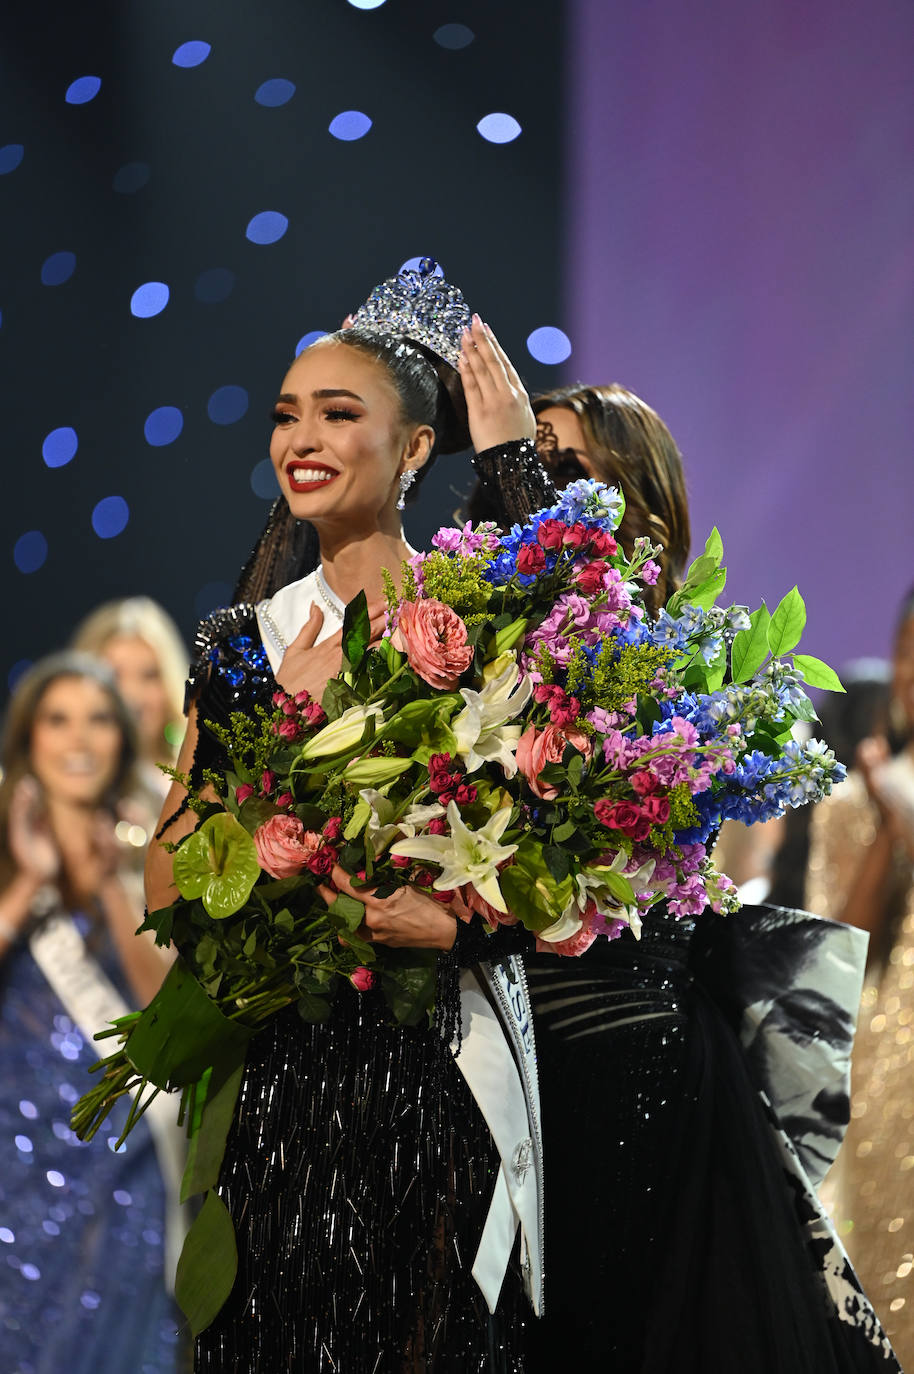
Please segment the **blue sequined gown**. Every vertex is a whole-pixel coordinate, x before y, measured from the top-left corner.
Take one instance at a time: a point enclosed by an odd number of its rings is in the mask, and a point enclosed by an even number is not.
[[[68,1127],[71,1107],[88,1085],[87,1069],[99,1056],[98,1047],[84,1041],[25,945],[18,945],[0,966],[0,1370],[5,1374],[170,1374],[180,1367],[176,1312],[163,1283],[164,1189],[150,1131],[141,1121],[118,1154],[112,1148],[127,1113],[126,1103],[111,1116],[91,1143],[80,1142]],[[120,983],[110,948],[103,944],[98,956],[110,980]],[[84,934],[88,924],[75,917]]]

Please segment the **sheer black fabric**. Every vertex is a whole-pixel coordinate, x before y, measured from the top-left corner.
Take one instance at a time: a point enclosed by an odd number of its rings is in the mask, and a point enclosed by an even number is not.
[[[473,456],[472,463],[480,479],[468,502],[468,515],[473,521],[492,520],[505,527],[524,519],[534,511],[553,504],[558,498],[558,492],[551,478],[539,459],[533,441],[525,439],[492,447]]]
[[[647,919],[640,943],[628,935],[596,943],[580,961],[533,954],[526,960],[537,1038],[546,1166],[546,1315],[534,1331],[527,1364],[531,1372],[552,1371],[571,1360],[577,1369],[609,1369],[615,1374],[848,1374],[852,1371],[898,1370],[882,1345],[872,1344],[850,1287],[849,1310],[840,1313],[828,1297],[806,1200],[790,1182],[773,1142],[772,1125],[733,1030],[689,967],[691,926],[656,911]]]

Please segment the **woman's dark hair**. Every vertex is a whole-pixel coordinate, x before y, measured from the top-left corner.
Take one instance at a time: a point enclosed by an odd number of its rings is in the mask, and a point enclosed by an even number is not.
[[[107,797],[99,800],[112,807],[128,788],[137,754],[135,725],[132,717],[117,689],[114,673],[104,662],[84,653],[70,650],[51,655],[37,662],[18,682],[7,707],[2,734],[2,756],[3,776],[0,785],[0,889],[7,884],[15,870],[8,843],[8,822],[12,795],[18,782],[31,771],[31,746],[34,723],[41,701],[49,688],[61,679],[73,678],[91,681],[101,688],[110,699],[121,734],[121,750],[118,767]]]
[[[403,336],[374,334],[355,326],[322,337],[316,346],[325,347],[329,342],[346,345],[383,365],[398,395],[403,421],[409,425],[427,424],[435,430],[435,441],[430,454],[407,495],[407,501],[415,500],[423,480],[438,454],[458,452],[470,446],[466,407],[459,373],[451,365],[421,345]],[[248,560],[234,592],[233,601],[258,602],[289,582],[312,572],[319,560],[319,546],[316,533],[308,522],[295,519],[282,496],[274,504],[266,526]]]
[[[626,510],[617,534],[625,551],[629,553],[636,537],[645,536],[662,545],[661,576],[652,594],[650,609],[656,612],[681,583],[686,567],[691,540],[688,504],[681,455],[671,433],[659,415],[637,395],[618,384],[596,387],[575,384],[540,395],[532,402],[535,415],[554,407],[569,409],[579,418],[595,479],[619,486],[626,500]],[[565,472],[560,460],[554,478],[560,487],[581,474],[580,468]]]

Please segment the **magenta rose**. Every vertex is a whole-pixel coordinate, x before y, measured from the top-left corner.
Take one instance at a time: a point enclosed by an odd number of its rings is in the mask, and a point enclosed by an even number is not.
[[[593,557],[604,558],[616,553],[618,548],[617,541],[605,531],[600,530],[592,532],[590,546]]]
[[[670,810],[670,803],[668,798],[655,795],[651,795],[644,798],[642,805],[642,813],[648,817],[653,825],[663,825],[669,820]]]
[[[545,518],[540,523],[537,530],[537,538],[542,548],[550,550],[557,550],[561,548],[567,527],[564,522],[551,518]]]
[[[321,837],[315,833],[308,831],[297,817],[284,814],[276,814],[260,826],[253,834],[259,864],[264,871],[279,879],[299,874],[321,846]]]
[[[590,754],[591,746],[588,737],[578,730],[550,724],[541,730],[532,724],[521,736],[516,749],[516,761],[532,792],[543,800],[550,800],[558,795],[558,788],[540,781],[540,774],[547,764],[560,763],[566,747],[570,744],[587,758]]]
[[[350,981],[355,988],[360,992],[364,992],[368,991],[374,987],[376,982],[376,976],[373,971],[364,966],[359,966],[350,974]]]
[[[633,803],[622,801],[613,803],[603,799],[594,804],[594,812],[597,820],[606,827],[620,830],[633,840],[640,841],[648,837],[652,823],[650,817],[644,814],[642,808]]]
[[[517,558],[517,569],[519,573],[526,575],[534,575],[542,570],[545,566],[546,558],[543,548],[538,544],[523,545],[518,551]]]
[[[603,589],[605,573],[609,570],[609,564],[602,560],[595,560],[584,566],[576,576],[577,585],[585,595],[592,596]]]
[[[473,647],[467,644],[467,631],[464,622],[452,609],[438,601],[432,599],[415,602],[405,602],[400,606],[397,630],[394,637],[395,646],[404,650],[410,665],[429,685],[440,690],[453,690],[462,674],[469,666],[473,658]]]
[[[246,800],[253,795],[255,790],[253,786],[245,783],[238,786],[235,792],[235,799],[239,807]]]

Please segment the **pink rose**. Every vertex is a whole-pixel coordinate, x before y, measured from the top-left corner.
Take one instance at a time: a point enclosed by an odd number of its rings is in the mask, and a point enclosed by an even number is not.
[[[588,737],[578,730],[550,724],[541,730],[531,725],[522,735],[517,745],[516,761],[532,792],[543,800],[550,800],[558,795],[558,788],[538,781],[542,770],[548,763],[560,763],[566,747],[570,744],[587,758],[592,749]]]
[[[279,725],[276,733],[283,739],[289,742],[296,742],[300,737],[302,732],[298,721],[290,718],[285,718]]]
[[[255,790],[253,786],[245,783],[236,788],[235,795],[235,799],[239,807],[246,800],[253,795]]]
[[[481,916],[484,921],[491,926],[517,924],[517,917],[509,912],[502,912],[491,906],[476,890],[471,884],[466,884],[452,894],[450,906],[459,919],[468,923],[474,914]]]
[[[343,836],[343,830],[341,817],[337,816],[330,818],[325,824],[322,831],[324,839],[331,843],[336,843],[342,840]]]
[[[404,649],[410,665],[429,685],[440,690],[453,690],[462,674],[473,660],[473,648],[467,644],[467,631],[463,621],[452,609],[438,601],[431,599],[417,602],[405,602],[400,606],[397,630],[394,637],[395,647]]]
[[[283,878],[298,875],[321,846],[321,837],[313,832],[306,831],[302,823],[297,817],[286,814],[276,814],[260,826],[253,834],[259,865],[274,878]]]
[[[376,981],[376,976],[373,971],[364,966],[359,966],[350,974],[350,983],[360,992],[365,992],[371,990],[375,985]]]
[[[586,952],[597,938],[597,931],[589,928],[585,923],[575,935],[559,941],[551,942],[536,937],[536,950],[540,953],[550,953],[565,956],[577,957]]]
[[[291,805],[293,801],[293,796],[291,792],[287,791],[279,795],[275,800],[275,804],[281,809],[285,809]]]

